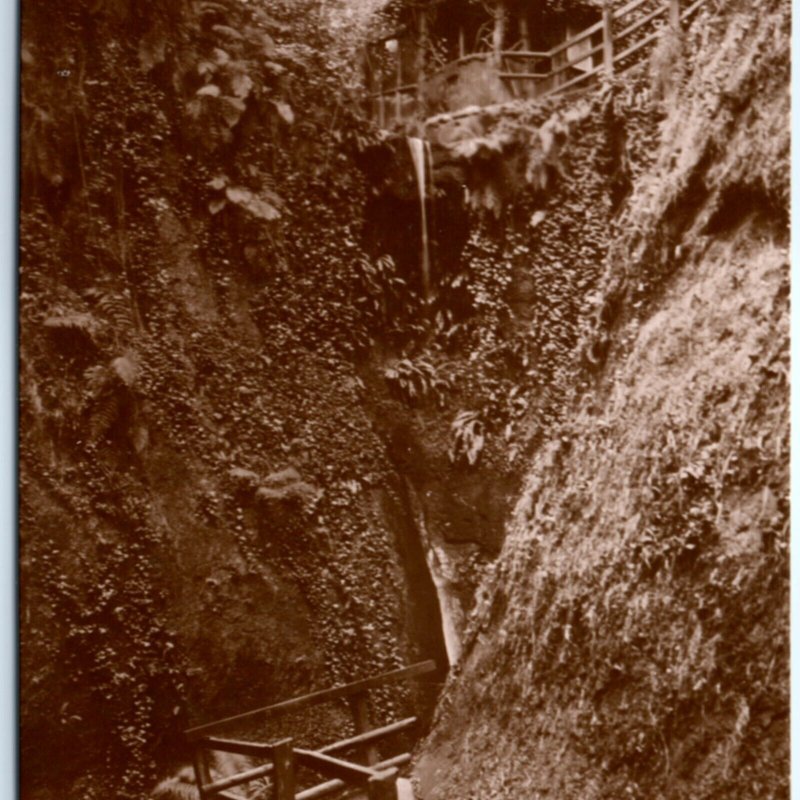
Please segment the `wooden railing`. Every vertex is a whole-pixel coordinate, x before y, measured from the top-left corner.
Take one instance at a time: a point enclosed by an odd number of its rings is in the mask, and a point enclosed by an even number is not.
[[[365,679],[302,696],[189,729],[184,733],[193,749],[193,764],[201,800],[221,798],[228,800],[244,800],[244,796],[228,790],[269,776],[272,783],[272,795],[275,800],[315,800],[351,787],[359,787],[366,792],[369,800],[395,800],[398,768],[410,762],[411,754],[405,753],[381,761],[376,744],[391,735],[412,728],[417,722],[416,717],[410,717],[376,728],[370,728],[369,691],[393,682],[410,679],[436,670],[436,662],[426,661]],[[346,699],[349,703],[355,727],[356,735],[314,750],[295,747],[291,738],[271,743],[264,743],[221,738],[219,734],[233,727],[256,724],[278,715],[301,710],[338,699]],[[210,750],[243,755],[265,763],[234,775],[216,779],[212,778],[209,760]],[[319,774],[328,780],[298,792],[296,770],[300,766]],[[340,753],[359,752],[366,765],[341,758]]]
[[[632,14],[654,0],[632,0],[618,9],[606,8],[599,21],[549,50],[541,52],[517,49],[479,52],[466,55],[452,61],[429,76],[428,81],[456,66],[477,60],[493,64],[499,77],[515,96],[522,85],[526,96],[540,98],[558,94],[587,85],[602,72],[609,77],[624,72],[640,61],[636,56],[659,36],[660,28],[650,32],[638,39],[630,41],[632,36],[663,17],[675,31],[707,1],[697,0],[681,8],[681,0],[666,0],[637,18],[631,19]],[[417,97],[421,103],[421,86],[417,83],[402,84],[399,79],[396,86],[369,95],[368,100],[377,105],[377,120],[382,127],[386,124],[390,105],[394,106],[394,119],[403,119],[403,96]],[[562,60],[562,54],[589,40],[593,37],[598,37],[601,41],[570,60]],[[580,74],[570,75],[569,70],[573,71],[590,60],[592,64],[591,69],[581,69]],[[521,64],[522,69],[514,69]]]

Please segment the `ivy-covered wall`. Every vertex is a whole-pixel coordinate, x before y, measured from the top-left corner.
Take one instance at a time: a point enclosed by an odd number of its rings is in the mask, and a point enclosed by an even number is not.
[[[780,3],[707,9],[685,36],[683,69],[664,56],[675,52],[668,40],[646,73],[627,77],[617,88],[614,113],[621,122],[617,143],[631,183],[609,228],[605,272],[592,299],[594,326],[581,349],[585,370],[574,397],[533,458],[500,555],[481,586],[465,639],[462,672],[444,691],[433,732],[422,749],[415,773],[425,800],[454,797],[723,798],[788,796],[789,764],[788,517],[788,182],[788,12]],[[673,81],[665,89],[663,72],[671,65]]]
[[[343,43],[329,43],[311,8],[299,16],[294,4],[145,4],[27,4],[23,22],[23,174],[21,230],[21,686],[23,796],[34,798],[144,797],[160,774],[186,757],[180,732],[188,725],[404,664],[435,650],[440,639],[414,628],[414,619],[432,614],[423,586],[410,601],[407,571],[378,495],[398,481],[367,413],[354,353],[362,351],[369,322],[353,301],[361,282],[360,218],[366,186],[352,159],[373,134],[353,113],[338,64]],[[338,706],[313,719],[290,719],[288,730],[311,744],[348,730],[349,712]],[[400,707],[424,710],[431,701],[402,692],[377,703],[379,720]]]

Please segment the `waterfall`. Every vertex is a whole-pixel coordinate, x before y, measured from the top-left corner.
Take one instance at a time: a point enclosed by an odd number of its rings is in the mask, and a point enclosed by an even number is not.
[[[460,660],[461,652],[461,632],[465,626],[464,614],[459,601],[450,587],[450,578],[447,572],[455,572],[444,551],[431,543],[426,551],[426,559],[439,600],[445,646],[450,666],[455,665]]]
[[[427,185],[427,175],[430,174],[431,184],[433,175],[433,163],[430,143],[417,137],[408,137],[407,139],[415,172],[420,200],[421,216],[421,260],[423,291],[425,299],[429,299],[430,279],[430,254],[426,202],[428,196]]]
[[[455,587],[457,579],[457,568],[448,555],[441,538],[428,529],[425,518],[425,512],[416,491],[410,481],[406,478],[405,483],[423,550],[428,570],[435,588],[439,605],[444,643],[449,665],[453,666],[459,662],[462,650],[462,635],[466,625],[466,617]]]

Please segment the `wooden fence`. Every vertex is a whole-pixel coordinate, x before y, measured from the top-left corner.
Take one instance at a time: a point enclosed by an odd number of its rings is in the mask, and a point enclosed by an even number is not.
[[[658,38],[661,29],[646,32],[646,27],[664,19],[676,32],[680,30],[681,23],[693,15],[707,0],[697,0],[687,5],[685,0],[667,0],[639,16],[634,14],[653,0],[632,0],[618,9],[605,8],[601,20],[547,51],[541,52],[519,49],[478,52],[461,56],[433,73],[432,78],[453,67],[477,60],[488,62],[513,95],[541,98],[584,87],[602,72],[609,77],[622,73],[636,64],[644,49]],[[395,120],[403,119],[403,96],[416,97],[421,105],[422,86],[418,83],[401,84],[399,70],[397,85],[370,95],[368,99],[375,109],[378,123],[384,128],[391,109]],[[579,55],[568,61],[569,51],[589,41],[589,48],[581,47]],[[591,59],[592,66],[575,75],[578,65],[584,64]],[[633,35],[646,34],[631,41]],[[591,45],[593,38],[601,43]]]
[[[435,671],[436,662],[426,661],[366,679],[309,694],[189,729],[185,734],[193,749],[193,764],[201,800],[244,800],[244,796],[229,790],[270,776],[274,800],[314,800],[354,787],[361,788],[370,800],[395,800],[398,768],[410,762],[411,754],[405,753],[381,761],[375,744],[391,735],[412,728],[417,722],[417,717],[410,717],[376,728],[370,728],[369,690]],[[295,747],[291,738],[269,744],[219,737],[224,730],[244,724],[254,724],[275,716],[311,707],[339,699],[347,699],[352,713],[356,735],[313,750]],[[208,757],[211,750],[243,755],[265,763],[234,775],[212,780]],[[303,790],[297,790],[297,767],[303,767],[325,777],[327,781]],[[341,758],[340,753],[357,751],[366,765]]]

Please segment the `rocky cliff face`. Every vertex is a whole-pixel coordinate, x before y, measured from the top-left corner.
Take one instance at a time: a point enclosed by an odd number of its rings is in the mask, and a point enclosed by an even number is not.
[[[618,118],[644,103],[661,116],[652,145],[638,150],[636,131],[628,130],[632,192],[621,208],[610,244],[604,286],[597,299],[596,331],[587,350],[593,376],[558,429],[534,457],[501,554],[484,582],[467,637],[460,675],[447,686],[432,734],[420,753],[415,775],[424,798],[581,797],[585,798],[784,797],[788,795],[788,274],[788,10],[777,2],[704,13],[683,44],[687,71],[669,90],[660,114],[648,85],[631,81],[617,97]],[[650,80],[664,73],[656,55]]]
[[[361,122],[328,102],[342,89],[311,19],[294,20],[295,7],[247,8],[240,4],[155,5],[67,3],[55,8],[26,7],[23,36],[24,86],[21,257],[21,498],[22,778],[24,797],[143,797],[163,770],[186,757],[180,732],[185,726],[432,656],[445,663],[438,608],[402,480],[375,429],[359,365],[366,328],[352,302],[357,289],[363,180],[349,157],[369,133]],[[290,722],[290,729],[310,742],[347,730],[349,713],[339,708]],[[404,708],[425,712],[431,695],[384,697],[375,720]]]
[[[433,148],[426,198],[432,285],[424,296],[419,191],[406,138],[377,135],[342,86],[341,47],[292,4],[196,4],[69,3],[27,10],[23,35],[23,172],[21,238],[21,493],[22,779],[25,798],[140,797],[184,756],[183,727],[426,657],[459,664],[416,770],[425,798],[544,796],[651,797],[779,795],[785,754],[786,602],[786,15],[778,2],[719,13],[711,1],[684,43],[685,75],[665,39],[650,68],[577,102],[559,98],[432,120],[420,131]],[[337,706],[278,730],[313,745],[349,730],[348,710]],[[430,713],[438,686],[379,698],[375,721],[406,711]]]

